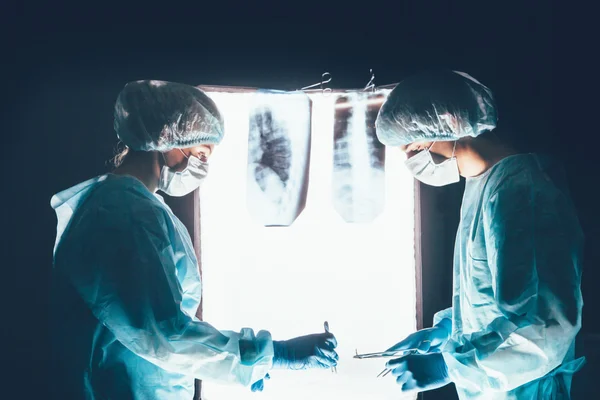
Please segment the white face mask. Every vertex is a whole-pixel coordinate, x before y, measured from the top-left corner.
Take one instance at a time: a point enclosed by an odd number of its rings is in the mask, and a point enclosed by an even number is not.
[[[176,197],[185,196],[199,187],[206,176],[208,172],[208,163],[195,156],[188,157],[184,154],[188,159],[188,163],[186,167],[183,171],[175,171],[166,165],[166,164],[162,167],[158,186],[158,189],[168,195]]]
[[[460,179],[456,157],[454,155],[456,144],[455,140],[452,157],[439,164],[435,164],[429,150],[433,147],[433,143],[429,149],[424,150],[405,161],[405,165],[417,180],[429,185],[438,187],[458,182]]]

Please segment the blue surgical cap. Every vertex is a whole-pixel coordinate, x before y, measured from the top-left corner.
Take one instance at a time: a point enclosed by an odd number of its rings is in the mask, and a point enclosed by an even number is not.
[[[475,137],[496,127],[497,113],[494,99],[491,90],[467,74],[455,71],[440,70],[425,72],[408,78],[398,84],[389,95],[379,112],[376,122],[376,131],[379,141],[388,146],[399,146],[417,142],[442,141],[453,141],[468,136]]]
[[[214,102],[202,91],[195,87],[183,84],[152,80],[129,82],[120,93],[115,106],[114,119],[114,128],[120,140],[131,149],[139,151],[166,151],[176,148],[188,148],[203,144],[218,144],[222,140],[224,132],[223,125],[223,119]]]

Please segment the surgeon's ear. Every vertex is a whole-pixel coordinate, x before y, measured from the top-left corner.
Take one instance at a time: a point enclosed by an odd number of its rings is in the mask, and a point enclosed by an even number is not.
[[[173,149],[161,154],[161,158],[164,158],[165,164],[170,168],[176,171],[182,171],[186,168],[187,164],[187,159],[186,155],[182,150],[178,149]]]

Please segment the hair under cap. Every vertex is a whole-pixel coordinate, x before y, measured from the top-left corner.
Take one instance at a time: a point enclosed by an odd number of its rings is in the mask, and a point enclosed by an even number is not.
[[[417,142],[442,141],[453,141],[468,136],[474,137],[496,128],[497,113],[492,91],[470,76],[462,72],[443,70],[436,70],[414,75],[402,81],[392,90],[379,112],[376,122],[376,131],[379,141],[388,146],[399,146]]]
[[[177,83],[152,80],[143,80],[128,83],[119,94],[116,102],[114,114],[114,128],[120,140],[131,149],[139,151],[159,151],[163,152],[176,148],[186,148],[204,144],[219,144],[224,134],[223,119],[215,103],[201,90],[193,86]]]

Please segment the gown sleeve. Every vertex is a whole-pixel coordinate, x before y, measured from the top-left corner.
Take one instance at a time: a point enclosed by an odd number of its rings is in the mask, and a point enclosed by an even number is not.
[[[470,334],[453,350],[443,353],[451,378],[457,386],[473,391],[509,391],[526,383],[542,377],[561,364],[581,327],[580,256],[582,237],[576,216],[564,197],[549,184],[537,189],[524,171],[520,179],[508,180],[483,202],[483,221],[487,259],[490,270],[493,298],[499,311],[485,329]]]
[[[176,258],[171,242],[178,235],[167,212],[146,198],[135,198],[135,206],[125,193],[121,200],[124,205],[106,204],[84,209],[69,229],[67,244],[56,253],[61,271],[67,277],[98,320],[130,351],[166,370],[202,379],[241,384],[247,386],[263,378],[272,366],[273,346],[270,333],[262,330],[256,334],[246,327],[239,332],[219,331],[209,324],[192,318],[182,310],[182,288],[176,276]]]

